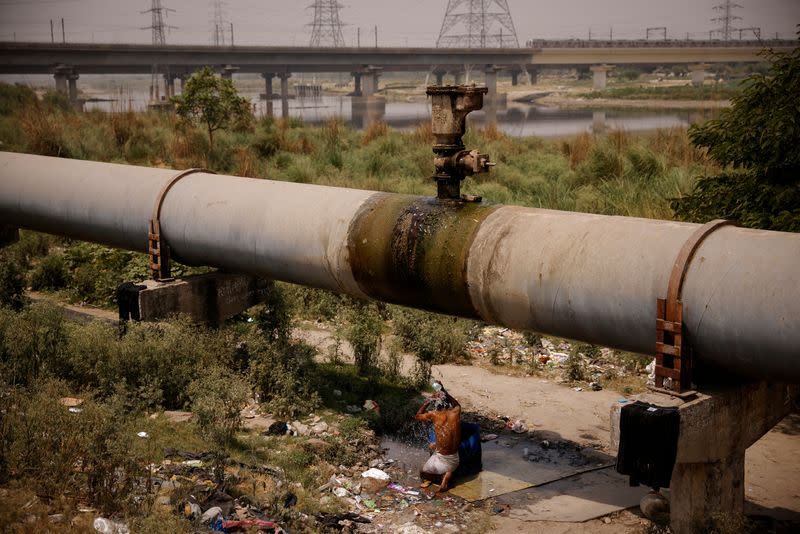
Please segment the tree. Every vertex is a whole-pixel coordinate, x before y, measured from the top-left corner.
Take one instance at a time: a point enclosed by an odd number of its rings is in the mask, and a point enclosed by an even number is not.
[[[800,47],[785,53],[765,52],[770,61],[769,70],[764,74],[759,73],[752,75],[744,81],[741,93],[734,98],[732,107],[723,111],[717,119],[689,129],[689,136],[695,146],[706,149],[709,156],[725,168],[720,175],[699,178],[691,194],[672,201],[672,207],[678,217],[684,220],[703,222],[716,218],[736,219],[743,226],[767,229],[800,232],[800,117]]]
[[[173,98],[176,105],[176,113],[184,119],[204,125],[208,133],[209,142],[213,147],[213,132],[235,126],[248,125],[252,119],[249,102],[246,98],[239,96],[231,80],[219,77],[208,67],[204,67],[202,70],[195,72],[187,82],[181,94]]]

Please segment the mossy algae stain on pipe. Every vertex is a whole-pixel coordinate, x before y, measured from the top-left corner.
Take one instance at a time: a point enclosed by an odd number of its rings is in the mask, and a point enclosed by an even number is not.
[[[369,199],[361,208],[351,224],[348,235],[349,262],[354,278],[364,293],[375,299],[467,317],[478,317],[470,298],[466,278],[467,255],[480,224],[500,206],[488,206],[476,203],[415,196],[378,193]]]

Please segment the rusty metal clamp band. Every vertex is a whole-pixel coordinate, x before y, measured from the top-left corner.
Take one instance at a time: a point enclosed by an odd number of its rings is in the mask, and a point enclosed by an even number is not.
[[[186,176],[196,173],[204,173],[215,174],[213,171],[201,168],[192,168],[181,171],[169,179],[162,187],[158,194],[154,205],[151,219],[149,223],[148,242],[148,251],[150,262],[151,275],[155,280],[170,279],[169,249],[160,232],[160,215],[162,206],[167,194],[174,185],[180,180]]]
[[[715,219],[696,229],[683,245],[679,252],[672,269],[668,285],[667,295],[666,299],[668,308],[681,300],[683,283],[690,264],[696,251],[702,243],[708,236],[721,227],[735,225],[734,221],[719,219]]]
[[[666,299],[657,298],[656,315],[656,351],[655,387],[678,393],[691,389],[693,364],[690,347],[685,344],[683,337],[683,308],[681,299],[684,280],[690,264],[698,248],[708,236],[721,227],[735,225],[732,221],[718,219],[709,222],[695,230],[682,246],[675,260],[669,279]]]

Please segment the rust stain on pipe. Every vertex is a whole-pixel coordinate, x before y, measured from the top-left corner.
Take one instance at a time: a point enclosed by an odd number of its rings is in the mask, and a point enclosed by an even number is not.
[[[472,203],[431,198],[380,193],[373,196],[360,209],[350,226],[348,234],[349,262],[355,279],[362,291],[373,298],[404,305],[419,307],[424,302],[427,309],[469,317],[478,317],[469,294],[466,273],[469,251],[479,226],[497,207]]]

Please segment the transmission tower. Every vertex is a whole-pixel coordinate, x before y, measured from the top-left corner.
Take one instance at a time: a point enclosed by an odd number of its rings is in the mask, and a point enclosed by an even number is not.
[[[225,28],[227,24],[225,20],[222,0],[211,0],[212,14],[212,19],[211,23],[213,38],[213,44],[216,46],[225,46]]]
[[[165,35],[167,30],[176,28],[165,24],[165,19],[168,12],[174,12],[174,10],[163,6],[161,0],[151,0],[151,8],[141,12],[142,14],[151,13],[151,26],[141,28],[152,30],[152,42],[153,46],[163,47],[166,43]],[[151,75],[150,98],[156,101],[160,100],[160,75],[162,70],[158,64],[153,64],[151,70]],[[168,91],[165,86],[165,93]]]
[[[155,46],[164,46],[166,42],[165,35],[166,31],[170,29],[175,29],[175,27],[166,25],[165,22],[166,14],[169,12],[173,12],[175,10],[163,7],[161,0],[151,0],[151,8],[141,12],[142,14],[150,13],[152,21],[151,26],[141,28],[152,30],[152,44]]]
[[[714,10],[719,13],[720,17],[716,17],[710,20],[720,24],[719,28],[715,30],[720,36],[723,41],[730,41],[733,33],[737,29],[733,27],[733,22],[737,20],[742,20],[742,18],[733,14],[734,9],[742,8],[743,6],[735,3],[731,0],[724,0],[724,2],[713,7]]]
[[[507,0],[449,0],[436,46],[440,47],[479,48],[507,47],[519,47],[515,28],[508,5]]]
[[[315,0],[314,4],[308,7],[314,9],[314,16],[313,21],[310,25],[312,26],[312,33],[310,43],[310,47],[321,47],[325,46],[340,47],[345,45],[342,29],[343,25],[339,15],[339,8],[343,6],[335,0]]]

